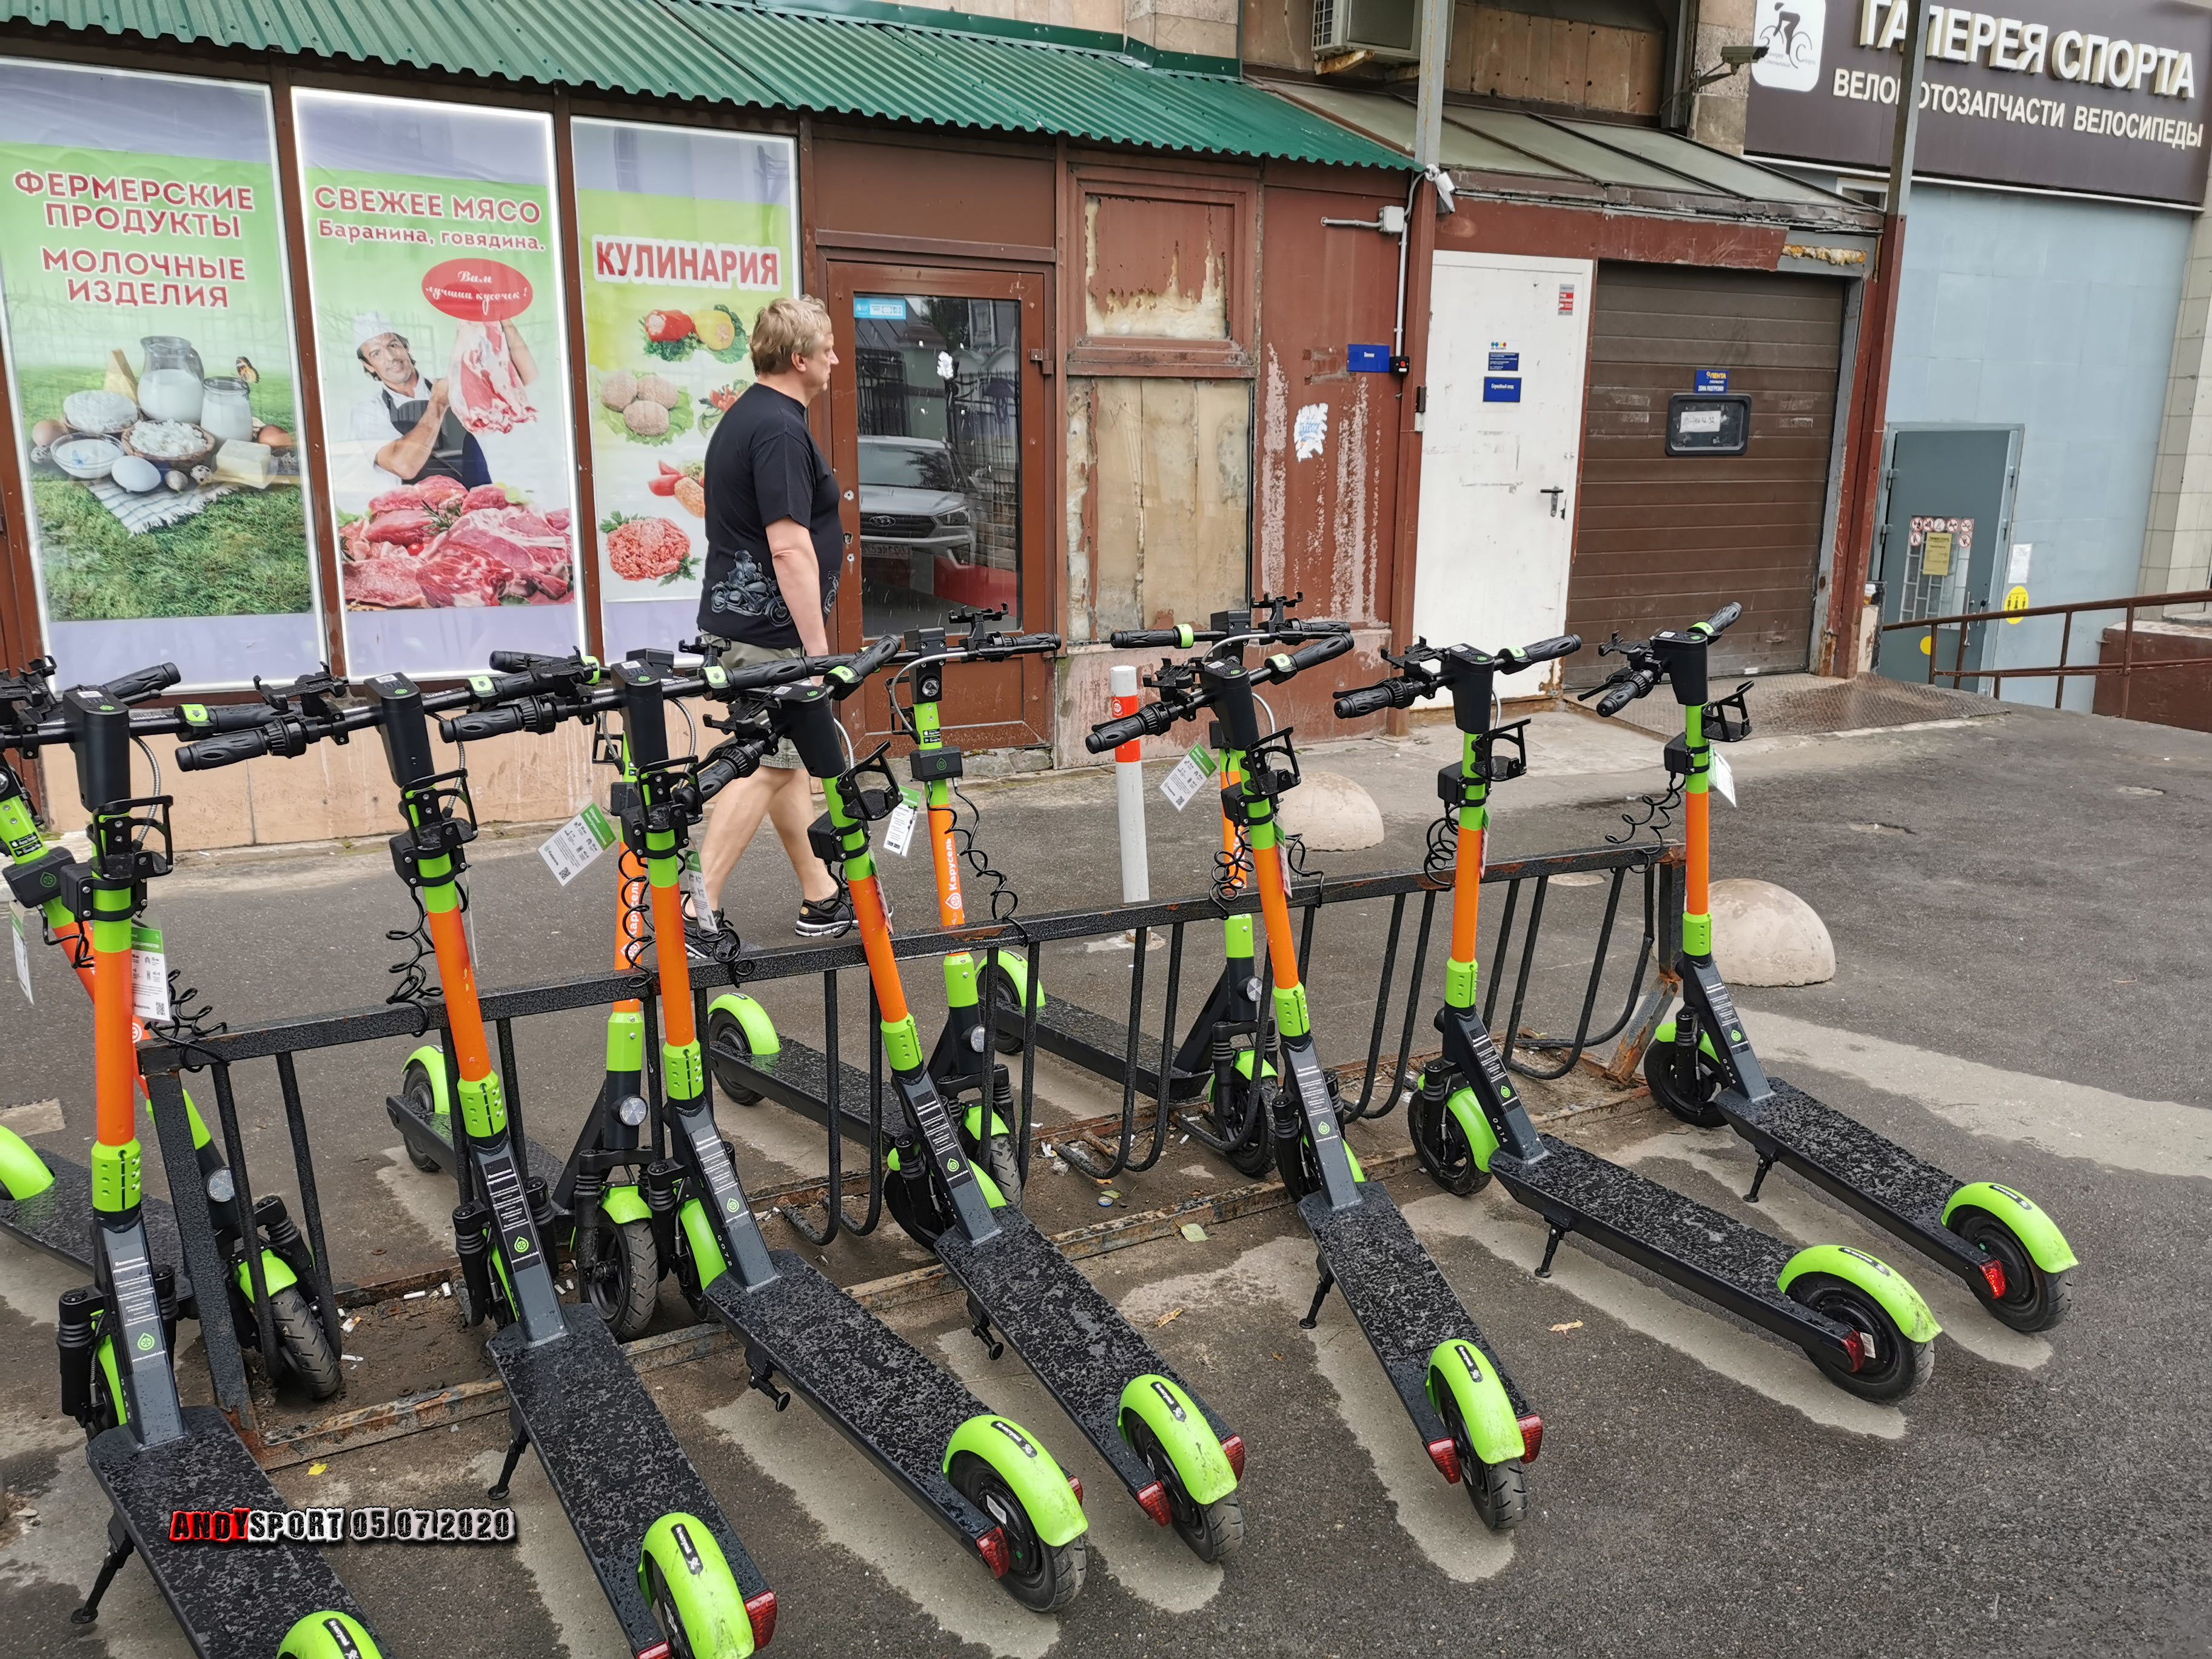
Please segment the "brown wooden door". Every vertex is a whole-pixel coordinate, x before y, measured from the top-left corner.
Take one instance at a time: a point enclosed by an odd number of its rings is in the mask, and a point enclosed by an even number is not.
[[[1006,607],[1008,630],[1054,632],[1060,604],[1051,550],[1046,384],[1042,369],[1050,280],[1042,273],[831,262],[829,297],[840,362],[830,386],[831,459],[842,486],[848,545],[832,621],[836,650],[853,651],[881,635],[942,624],[955,610]],[[1048,659],[963,666],[948,675],[942,711],[950,741],[969,750],[1050,743],[1054,681]],[[863,730],[872,737],[889,735],[890,720],[880,679],[861,698]]]
[[[1567,627],[1594,645],[1615,632],[1632,639],[1701,619],[1733,599],[1746,613],[1713,652],[1716,673],[1805,669],[1812,656],[1811,621],[1827,489],[1842,337],[1844,283],[1829,278],[1607,262],[1598,267],[1589,349],[1581,498],[1568,599]],[[1748,451],[1736,457],[1668,456],[1664,435],[1669,395],[1694,391],[1699,369],[1727,370],[1729,390],[1753,398]],[[1613,665],[1589,650],[1567,661],[1568,684],[1592,684]]]

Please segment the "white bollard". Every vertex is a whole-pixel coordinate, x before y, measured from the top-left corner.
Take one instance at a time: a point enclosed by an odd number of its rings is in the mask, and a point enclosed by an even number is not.
[[[1115,752],[1123,902],[1149,901],[1148,853],[1146,844],[1143,775],[1140,761],[1141,738],[1118,745]],[[1109,668],[1109,687],[1114,716],[1120,718],[1136,713],[1141,703],[1138,668],[1131,665]]]

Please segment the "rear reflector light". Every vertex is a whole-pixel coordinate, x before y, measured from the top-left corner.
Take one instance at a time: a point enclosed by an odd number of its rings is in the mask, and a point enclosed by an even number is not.
[[[756,1648],[764,1647],[770,1642],[776,1626],[778,1613],[776,1595],[770,1589],[747,1599],[744,1604],[753,1633]]]
[[[1004,1577],[1010,1568],[1010,1557],[1003,1530],[994,1528],[978,1540],[978,1549],[985,1563],[993,1572],[994,1578]]]
[[[1072,1474],[1066,1477],[1068,1483],[1079,1505],[1085,1502],[1084,1487],[1079,1477]]]
[[[1232,1435],[1222,1442],[1222,1449],[1231,1468],[1233,1475],[1240,1483],[1243,1476],[1245,1459],[1245,1448],[1240,1435]]]
[[[1533,1414],[1518,1419],[1518,1424],[1524,1447],[1523,1462],[1532,1464],[1539,1456],[1544,1436],[1544,1423],[1540,1415]]]
[[[1136,1500],[1158,1525],[1166,1527],[1172,1523],[1172,1512],[1163,1485],[1157,1480],[1136,1493]]]
[[[1994,1297],[2002,1299],[2007,1293],[2007,1278],[2004,1267],[2000,1261],[1993,1259],[1981,1264],[1980,1270],[1985,1279]]]
[[[1863,1334],[1854,1331],[1845,1336],[1844,1346],[1850,1369],[1854,1373],[1863,1368],[1868,1358],[1866,1345]]]
[[[671,1647],[667,1642],[662,1641],[638,1652],[635,1659],[670,1659]]]
[[[1433,1462],[1449,1483],[1456,1484],[1462,1480],[1462,1473],[1457,1447],[1451,1438],[1443,1438],[1429,1443],[1426,1449]]]

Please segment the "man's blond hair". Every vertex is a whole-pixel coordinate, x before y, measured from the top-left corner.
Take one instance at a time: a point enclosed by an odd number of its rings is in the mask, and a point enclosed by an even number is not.
[[[827,347],[832,329],[826,307],[817,298],[804,295],[779,298],[762,310],[752,326],[750,342],[751,361],[756,374],[789,373],[794,355],[817,356]]]

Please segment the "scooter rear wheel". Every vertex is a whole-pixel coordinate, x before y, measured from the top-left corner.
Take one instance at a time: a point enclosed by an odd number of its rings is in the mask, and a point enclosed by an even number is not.
[[[1443,1190],[1458,1196],[1467,1196],[1486,1187],[1492,1178],[1489,1171],[1478,1165],[1460,1121],[1441,1099],[1433,1099],[1423,1091],[1415,1090],[1407,1102],[1408,1131],[1419,1165]]]
[[[1054,1612],[1073,1601],[1082,1589],[1087,1570],[1087,1535],[1081,1534],[1058,1547],[1046,1545],[1036,1534],[1031,1518],[1011,1487],[988,1462],[970,1452],[955,1456],[951,1472],[954,1486],[998,1524],[1006,1543],[1010,1565],[999,1583],[1022,1605],[1039,1613]]]
[[[1004,969],[987,970],[996,1023],[996,1053],[1009,1057],[1022,1053],[1022,1032],[1025,1017],[1021,993]]]
[[[745,1074],[720,1056],[725,1048],[749,1056],[751,1052],[742,1023],[726,1009],[717,1008],[709,1012],[704,1048],[718,1087],[735,1104],[750,1107],[757,1103],[763,1097],[745,1085]]]
[[[401,1097],[426,1124],[435,1122],[435,1092],[434,1084],[426,1068],[418,1062],[410,1062],[404,1071]],[[441,1165],[435,1158],[418,1152],[410,1140],[406,1146],[410,1163],[422,1173],[434,1175],[441,1172]]]
[[[1212,1082],[1209,1079],[1202,1099],[1210,1133],[1228,1145],[1222,1155],[1240,1174],[1256,1179],[1265,1175],[1274,1159],[1274,1149],[1268,1127],[1269,1105],[1265,1093],[1240,1078],[1231,1086],[1231,1099],[1224,1107],[1214,1103]]]
[[[2072,1286],[2070,1273],[2047,1273],[2037,1265],[2013,1231],[1988,1211],[1970,1207],[1960,1210],[1950,1225],[1962,1238],[1987,1250],[2004,1268],[2006,1295],[1995,1297],[1978,1275],[1972,1284],[1985,1309],[2009,1328],[2027,1334],[2051,1329],[2064,1318],[2070,1306]]]
[[[340,1365],[317,1311],[298,1286],[292,1285],[270,1294],[269,1304],[278,1347],[286,1368],[313,1400],[319,1401],[333,1397],[343,1384]]]
[[[598,1259],[592,1276],[583,1285],[588,1299],[617,1341],[630,1341],[644,1333],[657,1307],[659,1274],[656,1246],[649,1220],[616,1223],[601,1212],[598,1220]]]
[[[1527,1478],[1522,1460],[1515,1459],[1497,1464],[1486,1463],[1475,1451],[1455,1396],[1445,1389],[1438,1403],[1457,1450],[1463,1485],[1481,1524],[1492,1532],[1510,1531],[1526,1519],[1528,1509]]]
[[[1684,1079],[1679,1043],[1654,1042],[1646,1050],[1643,1071],[1654,1098],[1672,1115],[1685,1123],[1704,1127],[1723,1127],[1728,1120],[1711,1103],[1725,1079],[1717,1063],[1698,1050],[1694,1079]]]
[[[1933,1344],[1909,1341],[1879,1302],[1849,1281],[1830,1274],[1808,1273],[1791,1283],[1789,1293],[1804,1305],[1852,1328],[1871,1341],[1875,1358],[1854,1372],[1822,1350],[1808,1349],[1808,1355],[1832,1383],[1856,1396],[1881,1404],[1901,1400],[1931,1377],[1935,1362]]]
[[[1202,1562],[1216,1563],[1241,1546],[1244,1530],[1240,1487],[1202,1506],[1192,1498],[1172,1460],[1152,1428],[1133,1413],[1127,1419],[1133,1449],[1160,1482],[1169,1504],[1171,1523],[1177,1534]]]

